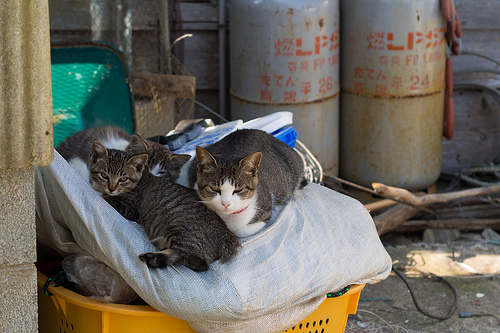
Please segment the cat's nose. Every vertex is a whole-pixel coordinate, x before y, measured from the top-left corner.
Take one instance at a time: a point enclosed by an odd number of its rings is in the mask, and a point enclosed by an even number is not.
[[[226,203],[222,202],[221,204],[226,208],[228,208],[230,205],[230,203]]]

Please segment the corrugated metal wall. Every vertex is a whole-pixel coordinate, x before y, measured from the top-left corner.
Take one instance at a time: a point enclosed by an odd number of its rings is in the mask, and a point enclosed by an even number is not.
[[[0,168],[39,166],[47,165],[53,160],[52,108],[50,66],[50,41],[48,11],[48,2],[38,0],[8,0],[0,2],[0,154]]]
[[[48,165],[53,159],[52,106],[50,63],[50,43],[48,9],[48,0],[0,0],[0,249],[0,294],[3,295],[0,313],[0,331],[16,333],[38,332],[36,274],[35,212],[34,167]]]

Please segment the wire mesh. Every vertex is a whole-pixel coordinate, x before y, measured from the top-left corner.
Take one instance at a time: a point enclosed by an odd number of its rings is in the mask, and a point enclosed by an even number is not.
[[[119,49],[123,54],[132,74],[130,78],[134,84],[134,73],[143,73],[179,75],[191,76],[181,62],[171,54],[171,50],[168,19],[169,15],[168,1],[162,0],[49,0],[51,42],[69,42],[82,41],[105,42]],[[136,132],[145,137],[161,134],[165,134],[177,124],[181,119],[192,119],[194,115],[194,98],[182,98],[187,95],[181,92],[176,96],[161,94],[161,90],[151,86],[150,94],[135,95]]]

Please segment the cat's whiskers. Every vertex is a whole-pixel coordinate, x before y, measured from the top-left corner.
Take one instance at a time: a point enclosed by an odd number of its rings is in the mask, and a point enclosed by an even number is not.
[[[185,276],[174,266],[169,266],[180,275],[183,277]]]
[[[206,200],[200,199],[199,201],[197,200],[196,202],[202,203],[207,205],[211,205],[211,204],[210,200]]]

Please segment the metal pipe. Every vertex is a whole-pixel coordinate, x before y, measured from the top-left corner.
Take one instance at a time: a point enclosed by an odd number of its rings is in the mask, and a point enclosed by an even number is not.
[[[227,118],[226,105],[226,11],[226,0],[219,0],[219,17],[218,21],[219,45],[219,113],[223,118]]]

